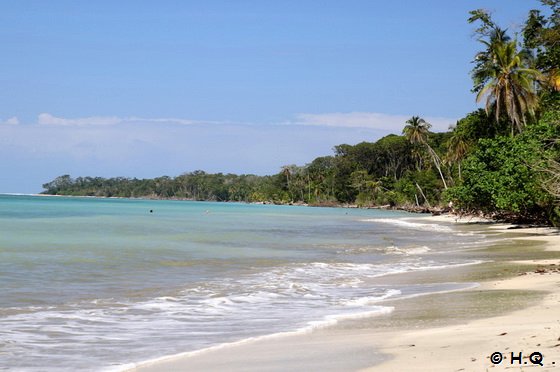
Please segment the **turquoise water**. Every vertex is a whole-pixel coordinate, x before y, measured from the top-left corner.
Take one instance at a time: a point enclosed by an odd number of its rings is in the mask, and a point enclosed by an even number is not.
[[[397,272],[407,272],[474,263],[471,259],[447,252],[481,245],[485,236],[461,233],[449,226],[418,222],[407,213],[371,210],[173,201],[17,196],[0,196],[0,280],[3,289],[0,298],[0,368],[29,371],[62,370],[98,370],[115,369],[149,359],[275,333],[310,329],[331,324],[346,317],[371,315],[390,311],[381,300],[410,294],[449,289],[449,285],[404,287],[372,285],[374,278]]]

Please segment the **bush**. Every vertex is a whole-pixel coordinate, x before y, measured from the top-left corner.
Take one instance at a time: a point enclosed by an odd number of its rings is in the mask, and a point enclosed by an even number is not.
[[[541,187],[541,175],[538,170],[545,162],[546,157],[554,156],[555,150],[550,139],[558,136],[558,128],[541,122],[540,124],[529,126],[523,134],[513,137],[502,136],[491,139],[480,139],[477,148],[465,161],[463,165],[463,183],[448,190],[445,195],[446,199],[453,201],[455,205],[464,210],[480,210],[487,213],[512,214],[519,216],[530,216],[549,215],[553,208],[554,199]]]

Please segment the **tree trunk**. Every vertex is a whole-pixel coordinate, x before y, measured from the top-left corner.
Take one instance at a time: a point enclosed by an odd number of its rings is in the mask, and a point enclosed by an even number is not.
[[[447,184],[441,170],[440,161],[439,157],[438,156],[432,148],[427,144],[426,145],[428,148],[429,152],[432,157],[434,164],[436,167],[439,173],[443,183],[445,189],[448,189]]]
[[[416,186],[420,192],[429,208],[431,208],[431,206],[421,188],[418,184],[419,183],[415,183],[416,185]]]

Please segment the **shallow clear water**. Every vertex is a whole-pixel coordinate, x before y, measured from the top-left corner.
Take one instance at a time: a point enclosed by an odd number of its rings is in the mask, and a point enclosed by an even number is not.
[[[474,263],[473,259],[449,253],[483,244],[484,236],[456,231],[450,226],[419,222],[409,214],[389,211],[173,201],[14,196],[0,196],[0,281],[3,285],[0,300],[0,367],[12,370],[104,370],[157,357],[270,334],[309,329],[331,324],[341,318],[362,316],[389,311],[380,301],[387,298],[449,289],[455,286],[447,283],[425,286],[380,286],[372,284],[372,279],[392,273],[417,271]]]

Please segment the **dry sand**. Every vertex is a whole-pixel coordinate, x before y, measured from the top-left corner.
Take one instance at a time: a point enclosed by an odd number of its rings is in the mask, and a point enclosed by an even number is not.
[[[464,324],[396,333],[388,332],[382,343],[378,344],[382,351],[393,355],[391,360],[366,370],[371,371],[401,371],[405,370],[426,371],[484,371],[488,369],[522,369],[534,367],[542,371],[553,370],[560,370],[560,272],[532,273],[503,281],[485,283],[481,289],[496,290],[536,290],[549,292],[542,302],[530,307],[501,316],[471,321]],[[533,352],[539,352],[543,355],[542,366],[532,364],[528,358]],[[498,365],[494,365],[488,357],[495,352],[499,352],[506,358]],[[521,364],[514,360],[512,365],[511,352],[517,357],[521,352],[523,357]],[[560,265],[560,260],[549,260],[546,264]]]
[[[281,371],[292,370],[321,371],[462,371],[523,370],[560,371],[560,259],[515,261],[511,264],[526,266],[526,274],[507,279],[485,282],[474,291],[462,291],[463,301],[457,301],[458,296],[442,295],[413,300],[401,300],[408,303],[401,312],[413,314],[426,302],[432,305],[428,312],[432,314],[433,319],[427,328],[415,329],[414,322],[408,322],[403,326],[376,328],[372,326],[361,327],[341,325],[309,333],[251,341],[194,354],[171,357],[151,363],[146,363],[131,370],[144,372],[155,371]],[[528,293],[541,293],[536,297],[526,296],[527,301],[510,299],[509,305],[500,304],[499,316],[487,311],[475,312],[479,305],[470,303],[469,293],[485,293],[492,307],[492,294],[512,293],[508,297],[522,296]],[[517,239],[546,241],[546,250],[560,251],[560,236],[556,229],[520,229],[507,232],[520,235]],[[463,316],[440,327],[435,319],[453,317],[453,310]],[[490,356],[498,351],[504,359],[500,364],[491,363]],[[439,216],[430,220],[453,222],[455,217]],[[493,229],[506,231],[508,225],[492,225]],[[521,361],[511,359],[512,353],[514,357],[522,356]],[[461,220],[456,222],[476,222]]]

